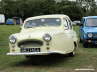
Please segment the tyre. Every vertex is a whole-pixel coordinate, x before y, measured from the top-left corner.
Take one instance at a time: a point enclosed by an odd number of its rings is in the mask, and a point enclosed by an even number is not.
[[[74,42],[74,48],[73,52],[72,52],[68,54],[70,57],[74,57],[75,55],[75,51],[77,46]]]
[[[80,38],[79,42],[82,43],[82,39]]]
[[[83,46],[84,48],[88,48],[88,43],[84,42],[83,41]]]
[[[75,56],[75,52],[72,52],[68,54],[70,57],[74,57]]]

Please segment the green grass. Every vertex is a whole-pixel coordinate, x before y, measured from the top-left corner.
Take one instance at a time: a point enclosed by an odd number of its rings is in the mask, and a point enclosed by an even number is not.
[[[0,72],[64,72],[62,71],[66,72],[68,71],[72,72],[72,69],[79,68],[97,68],[97,48],[83,48],[82,44],[79,44],[79,47],[76,52],[77,53],[75,57],[70,57],[66,56],[56,55],[50,56],[52,55],[46,56],[34,57],[34,59],[30,60],[27,59],[23,56],[7,56],[6,53],[9,52],[8,42],[8,38],[10,34],[16,33],[19,32],[20,28],[19,26],[11,25],[0,25]],[[77,31],[77,35],[79,33],[78,31],[79,27],[75,27],[73,28]]]

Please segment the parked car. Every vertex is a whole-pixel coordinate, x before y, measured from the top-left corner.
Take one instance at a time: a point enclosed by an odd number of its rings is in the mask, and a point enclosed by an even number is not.
[[[5,22],[5,15],[4,14],[0,14],[0,24],[4,24]]]
[[[14,17],[12,18],[8,18],[6,22],[6,24],[10,25],[14,25],[12,24],[17,25],[18,25],[23,23],[22,19],[18,17]]]
[[[6,22],[7,25],[13,25],[14,24],[14,20],[12,18],[8,18]]]
[[[15,26],[16,24],[19,25],[23,23],[23,22],[22,18],[18,17],[13,17],[14,22]]]
[[[56,53],[61,54],[68,54],[72,56],[75,54],[75,50],[77,47],[77,41],[78,39],[76,33],[73,29],[72,27],[70,18],[66,15],[63,15],[60,14],[56,15],[47,15],[32,17],[28,18],[25,20],[21,30],[20,33],[13,34],[9,37],[9,41],[10,53],[7,53],[7,55],[23,55],[27,56],[32,55],[44,55]]]
[[[89,44],[97,44],[97,16],[86,16],[88,17],[83,17],[81,21],[80,32],[80,41],[82,41],[84,47],[88,47]]]

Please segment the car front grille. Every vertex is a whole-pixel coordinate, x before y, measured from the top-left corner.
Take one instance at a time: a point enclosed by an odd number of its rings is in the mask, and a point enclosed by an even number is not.
[[[92,38],[90,39],[86,39],[88,40],[97,41],[97,39]]]
[[[93,41],[97,41],[97,39],[90,39]]]
[[[93,34],[93,37],[97,37],[97,34]]]
[[[43,42],[39,40],[30,40],[26,41],[23,41],[18,43],[18,47],[23,48],[28,48],[39,47],[43,45]]]

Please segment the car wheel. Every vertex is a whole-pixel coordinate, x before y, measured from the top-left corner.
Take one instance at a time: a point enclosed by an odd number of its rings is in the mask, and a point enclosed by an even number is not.
[[[80,38],[79,42],[82,43],[82,39]]]
[[[74,57],[75,56],[75,52],[74,51],[68,54],[70,57]]]
[[[69,53],[70,58],[71,57],[74,57],[75,56],[75,52],[76,48],[77,47],[75,43],[74,44],[74,48],[73,52]]]
[[[84,42],[83,44],[84,48],[88,48],[88,43]]]

